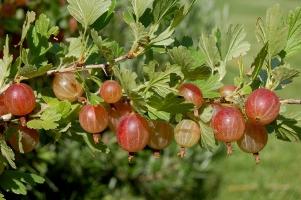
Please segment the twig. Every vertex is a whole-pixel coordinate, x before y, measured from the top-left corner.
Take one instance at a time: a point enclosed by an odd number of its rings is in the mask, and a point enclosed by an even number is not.
[[[284,99],[280,101],[282,104],[301,104],[301,99]]]
[[[85,70],[92,69],[102,69],[106,74],[106,69],[105,71],[106,66],[110,65],[110,63],[108,61],[107,63],[91,65],[82,66],[77,63],[74,64],[69,67],[61,69],[55,70],[51,70],[47,72],[47,75],[51,75],[55,73],[62,72],[72,72]],[[128,59],[132,59],[132,56],[129,56],[129,54],[125,54],[127,55],[124,55],[114,59],[115,64],[116,63],[124,61]]]

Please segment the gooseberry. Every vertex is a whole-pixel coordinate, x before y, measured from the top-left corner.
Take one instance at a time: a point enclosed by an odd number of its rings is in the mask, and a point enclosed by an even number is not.
[[[199,125],[194,121],[186,119],[184,119],[176,125],[175,129],[175,133],[174,135],[176,143],[181,146],[181,150],[179,154],[180,157],[183,157],[185,154],[185,148],[191,147],[198,143],[199,140],[201,136],[201,131]]]
[[[253,153],[257,162],[259,162],[259,153],[265,146],[267,144],[268,136],[267,132],[265,127],[261,125],[252,123],[253,122],[247,122],[245,132],[243,136],[240,140],[237,141],[239,148],[245,152],[249,153]]]
[[[231,142],[239,140],[243,135],[245,128],[245,123],[244,118],[242,114],[237,108],[231,107],[224,107],[212,118],[211,125],[215,134],[215,138],[219,141],[225,142],[227,145],[228,150],[228,154],[231,154],[232,152]]]
[[[249,97],[248,97],[246,102],[245,105],[246,114],[250,120],[254,123],[257,123],[262,125],[266,125],[270,123],[276,119],[279,113],[280,109],[280,101],[276,94],[274,92],[264,88],[260,88],[252,92]]]
[[[21,126],[19,126],[17,130],[18,132],[14,132],[8,139],[9,144],[10,144],[15,151],[20,152],[21,152],[20,148],[19,147],[18,137],[18,133],[19,131],[19,137],[21,137],[21,141],[23,152],[26,153],[30,152],[38,145],[39,141],[39,134],[37,130],[36,130]]]
[[[195,85],[191,83],[185,83],[181,85],[179,89],[179,94],[184,97],[186,101],[191,103],[195,105],[197,108],[201,107],[201,106],[203,103],[204,102],[202,93],[200,89]]]
[[[72,33],[76,32],[78,28],[78,24],[77,20],[73,17],[71,17],[68,22],[69,28],[71,33]]]
[[[150,139],[148,143],[148,146],[156,150],[161,150],[167,147],[171,142],[174,136],[174,129],[169,123],[162,121],[157,120],[155,121],[151,121],[149,122],[150,130]]]
[[[108,125],[108,114],[104,107],[103,107],[100,105],[92,106],[94,105],[86,105],[82,107],[79,114],[79,121],[82,128],[89,133],[99,133],[106,129]]]
[[[145,118],[144,118],[138,114],[134,113],[132,113],[123,117],[120,122],[117,129],[117,139],[120,146],[125,150],[132,153],[137,152],[143,149],[147,144],[149,140],[150,134],[150,129],[148,123]]]
[[[22,116],[26,115],[30,113],[34,110],[36,103],[34,92],[31,87],[26,84],[22,83],[15,83],[8,87],[8,88],[5,92],[4,97],[4,101],[5,105],[10,113],[17,116]]]
[[[106,80],[102,85],[100,89],[100,95],[104,100],[107,103],[115,103],[119,101],[121,99],[122,95],[122,89],[120,85],[117,81],[111,80]]]
[[[54,93],[57,98],[61,100],[66,100],[72,102],[76,101],[79,97],[81,97],[84,91],[83,92],[83,88],[81,85],[76,79],[75,74],[72,72],[64,72],[62,73],[56,73],[53,80],[52,87]]]

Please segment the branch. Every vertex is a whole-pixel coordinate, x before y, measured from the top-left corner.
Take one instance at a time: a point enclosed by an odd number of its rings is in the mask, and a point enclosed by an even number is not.
[[[301,104],[301,99],[284,99],[279,101],[282,103],[283,104]]]
[[[55,73],[64,72],[72,72],[85,70],[92,69],[102,69],[106,74],[106,69],[105,71],[106,66],[109,66],[110,64],[108,61],[107,63],[101,64],[90,65],[82,66],[77,63],[74,64],[69,67],[61,69],[55,70],[51,70],[47,72],[47,75],[51,75]],[[124,55],[114,59],[114,63],[116,63],[121,62],[130,59],[134,58],[129,54],[125,54],[127,55]]]

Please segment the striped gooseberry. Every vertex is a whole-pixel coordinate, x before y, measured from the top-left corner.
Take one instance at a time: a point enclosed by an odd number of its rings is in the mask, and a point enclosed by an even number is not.
[[[30,86],[26,84],[22,83],[15,83],[8,87],[9,88],[5,91],[4,98],[4,103],[10,113],[17,116],[23,116],[28,114],[32,112],[34,109],[36,105],[36,99],[34,93],[34,92]]]
[[[100,95],[104,100],[107,103],[115,103],[119,101],[121,99],[122,95],[122,89],[120,85],[117,81],[113,80],[106,80],[102,85],[100,89]]]
[[[167,147],[171,142],[174,136],[174,129],[169,123],[162,121],[157,120],[155,121],[151,121],[149,122],[150,130],[150,138],[148,144],[148,146],[155,150],[161,150]]]
[[[262,125],[266,125],[270,123],[276,119],[279,114],[280,108],[280,101],[277,95],[272,91],[264,88],[260,88],[252,92],[245,103],[245,108],[248,119],[254,123],[257,123]]]
[[[184,97],[184,99],[188,102],[192,103],[193,104],[198,108],[202,105],[204,101],[203,99],[203,95],[199,87],[194,84],[190,83],[185,83],[181,85],[179,89],[179,94]]]
[[[89,133],[99,133],[106,129],[108,125],[108,114],[105,108],[100,105],[95,105],[97,106],[91,105],[86,105],[82,107],[79,114],[79,121],[82,128]]]
[[[233,93],[237,88],[236,86],[232,85],[226,85],[222,87],[219,89],[219,91],[220,95],[225,98],[226,97],[231,96]]]
[[[54,76],[54,78],[52,84],[52,88],[55,95],[58,99],[62,100],[66,100],[72,102],[76,101],[80,97],[83,95],[83,88],[80,83],[76,80],[75,74],[72,72],[64,72],[62,73],[56,73]]]

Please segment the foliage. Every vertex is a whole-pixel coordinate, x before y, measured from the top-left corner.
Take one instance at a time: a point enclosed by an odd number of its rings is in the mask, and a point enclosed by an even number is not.
[[[184,183],[177,185],[178,180],[187,178],[187,185],[202,182],[202,171],[197,169],[209,160],[205,155],[210,155],[218,149],[210,123],[212,113],[211,102],[222,99],[217,91],[222,85],[222,81],[226,75],[229,62],[237,61],[240,74],[234,81],[238,88],[236,94],[227,99],[227,102],[237,104],[243,110],[243,103],[246,97],[252,90],[263,87],[273,90],[283,89],[298,76],[299,70],[289,65],[287,58],[301,50],[300,8],[295,9],[287,15],[283,14],[279,4],[267,10],[265,21],[260,18],[257,22],[256,35],[261,46],[256,57],[248,69],[250,73],[244,73],[243,57],[249,52],[251,45],[246,39],[246,33],[242,25],[231,25],[224,27],[217,27],[202,33],[197,47],[190,45],[174,37],[176,29],[192,9],[196,1],[166,0],[131,0],[128,8],[123,10],[121,23],[126,24],[127,30],[131,32],[131,44],[121,44],[104,34],[118,6],[114,0],[68,0],[67,10],[81,25],[77,34],[61,42],[53,42],[60,34],[60,28],[52,24],[52,20],[44,14],[37,15],[34,11],[27,12],[17,47],[18,52],[13,56],[8,37],[6,37],[3,52],[3,57],[0,61],[0,91],[3,92],[13,82],[25,81],[35,89],[38,105],[36,110],[27,117],[27,127],[40,130],[41,136],[47,138],[42,144],[65,141],[76,146],[82,143],[74,143],[73,140],[85,143],[92,155],[97,156],[102,152],[101,162],[109,164],[109,160],[116,162],[127,162],[118,155],[115,145],[95,144],[91,135],[83,131],[80,127],[77,117],[82,102],[72,103],[55,99],[50,87],[52,73],[68,71],[76,72],[77,79],[83,86],[88,103],[106,105],[97,94],[97,90],[105,79],[115,79],[119,81],[124,91],[124,95],[130,102],[135,111],[150,120],[164,120],[174,125],[183,118],[192,118],[198,122],[202,130],[201,149],[193,151],[189,156],[194,159],[197,165],[177,164],[177,160],[170,158],[175,150],[166,150],[160,162],[149,157],[149,152],[142,152],[134,167],[128,166],[124,169],[113,166],[101,166],[105,172],[113,170],[122,175],[115,177],[108,177],[110,190],[118,189],[118,183],[125,179],[134,182],[127,190],[145,190],[147,198],[183,198],[172,191],[179,188],[193,195],[203,193],[195,188],[190,188]],[[0,177],[0,186],[4,191],[25,195],[27,186],[45,182],[43,178],[31,172],[9,170],[16,167],[16,155],[3,137],[0,141],[1,153],[1,165],[6,169]],[[300,116],[283,112],[275,122],[269,126],[269,132],[274,134],[281,140],[300,141]],[[194,106],[178,96],[178,87],[184,82],[194,82],[202,91],[205,103],[196,116],[191,117],[191,113],[195,110]],[[12,130],[7,125],[19,123],[19,118],[13,116],[8,123],[1,118],[1,129],[8,136]],[[177,176],[157,173],[161,168],[175,166],[172,170],[175,174],[178,168],[184,167],[183,172]],[[166,188],[171,180],[176,185],[165,194],[160,192],[158,188]],[[67,151],[52,156],[57,158],[59,163],[66,167],[60,159],[68,157],[63,153],[71,153]],[[143,183],[158,179],[163,180],[150,186]],[[106,191],[107,198],[121,198],[124,192],[123,190],[118,197],[113,197]],[[71,156],[81,156],[79,151],[75,151]],[[36,167],[33,172],[41,171],[42,166]],[[132,67],[135,61],[138,67]],[[22,146],[20,137],[18,143]],[[76,170],[80,170],[74,163]],[[193,41],[194,37],[187,40]]]

